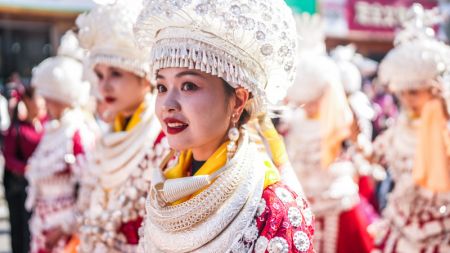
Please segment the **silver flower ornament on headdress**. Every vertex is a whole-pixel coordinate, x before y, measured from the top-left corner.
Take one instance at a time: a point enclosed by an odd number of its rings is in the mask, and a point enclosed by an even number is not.
[[[292,12],[283,0],[234,0],[230,1],[208,0],[147,0],[135,26],[135,34],[139,45],[143,48],[151,49],[149,53],[153,77],[159,69],[171,67],[186,67],[190,69],[196,69],[222,78],[234,87],[240,86],[249,90],[253,95],[256,113],[265,111],[267,102],[274,104],[284,97],[294,78],[294,60],[296,49],[296,40],[295,23],[292,16]]]

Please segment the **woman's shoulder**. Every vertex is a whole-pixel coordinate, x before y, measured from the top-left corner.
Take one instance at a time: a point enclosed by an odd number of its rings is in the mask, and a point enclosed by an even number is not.
[[[308,203],[303,196],[298,195],[283,183],[279,182],[271,185],[264,189],[257,213],[256,221],[260,234],[255,246],[255,252],[314,252],[312,242],[314,231],[314,218]]]

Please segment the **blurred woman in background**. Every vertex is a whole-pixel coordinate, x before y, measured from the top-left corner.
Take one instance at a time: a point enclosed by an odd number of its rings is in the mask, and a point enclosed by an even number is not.
[[[46,120],[46,116],[45,103],[41,97],[35,93],[34,87],[27,86],[21,94],[17,93],[19,102],[15,107],[12,117],[12,123],[5,134],[3,150],[5,161],[4,183],[6,199],[8,203],[11,234],[11,247],[13,253],[25,253],[29,251],[29,236],[28,222],[30,214],[25,208],[27,180],[25,179],[24,174],[27,168],[27,162],[39,143],[43,134],[43,125]]]
[[[57,56],[48,58],[33,69],[32,85],[36,88],[37,92],[43,96],[46,102],[48,112],[52,119],[45,127],[45,133],[40,143],[28,164],[29,168],[25,174],[29,183],[27,200],[25,204],[27,209],[33,211],[30,223],[30,231],[32,236],[30,252],[37,253],[63,252],[67,242],[72,236],[75,229],[75,212],[78,195],[79,173],[80,163],[84,162],[84,154],[89,151],[93,144],[94,134],[91,127],[93,118],[86,114],[84,108],[88,101],[90,85],[82,80],[84,68],[81,62],[83,57],[81,52],[76,46],[78,42],[74,33],[69,32],[63,37]]]

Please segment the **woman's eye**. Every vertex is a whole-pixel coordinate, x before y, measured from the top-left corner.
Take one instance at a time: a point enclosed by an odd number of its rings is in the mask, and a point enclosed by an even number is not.
[[[98,80],[103,80],[103,75],[101,73],[95,72],[95,74]]]
[[[121,77],[122,75],[120,72],[116,71],[112,71],[111,74],[111,76],[116,77]]]
[[[183,91],[192,91],[197,89],[198,87],[198,86],[190,82],[185,82],[187,83],[183,83],[182,88]]]
[[[156,88],[157,88],[158,93],[163,93],[167,91],[166,87],[165,86],[161,84],[157,84]]]

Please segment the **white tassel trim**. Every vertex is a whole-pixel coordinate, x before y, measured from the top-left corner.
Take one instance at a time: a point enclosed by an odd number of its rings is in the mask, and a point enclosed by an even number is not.
[[[185,43],[180,43],[180,39],[164,39],[157,42],[152,50],[150,60],[153,64],[152,68],[153,80],[159,69],[168,68],[181,68],[183,67],[194,70],[198,70],[218,77],[223,79],[235,88],[239,87],[243,87],[253,94],[255,105],[256,113],[263,112],[266,108],[264,87],[258,87],[258,83],[264,83],[256,72],[250,72],[248,67],[236,57],[216,48],[209,44],[192,39],[185,39]]]

